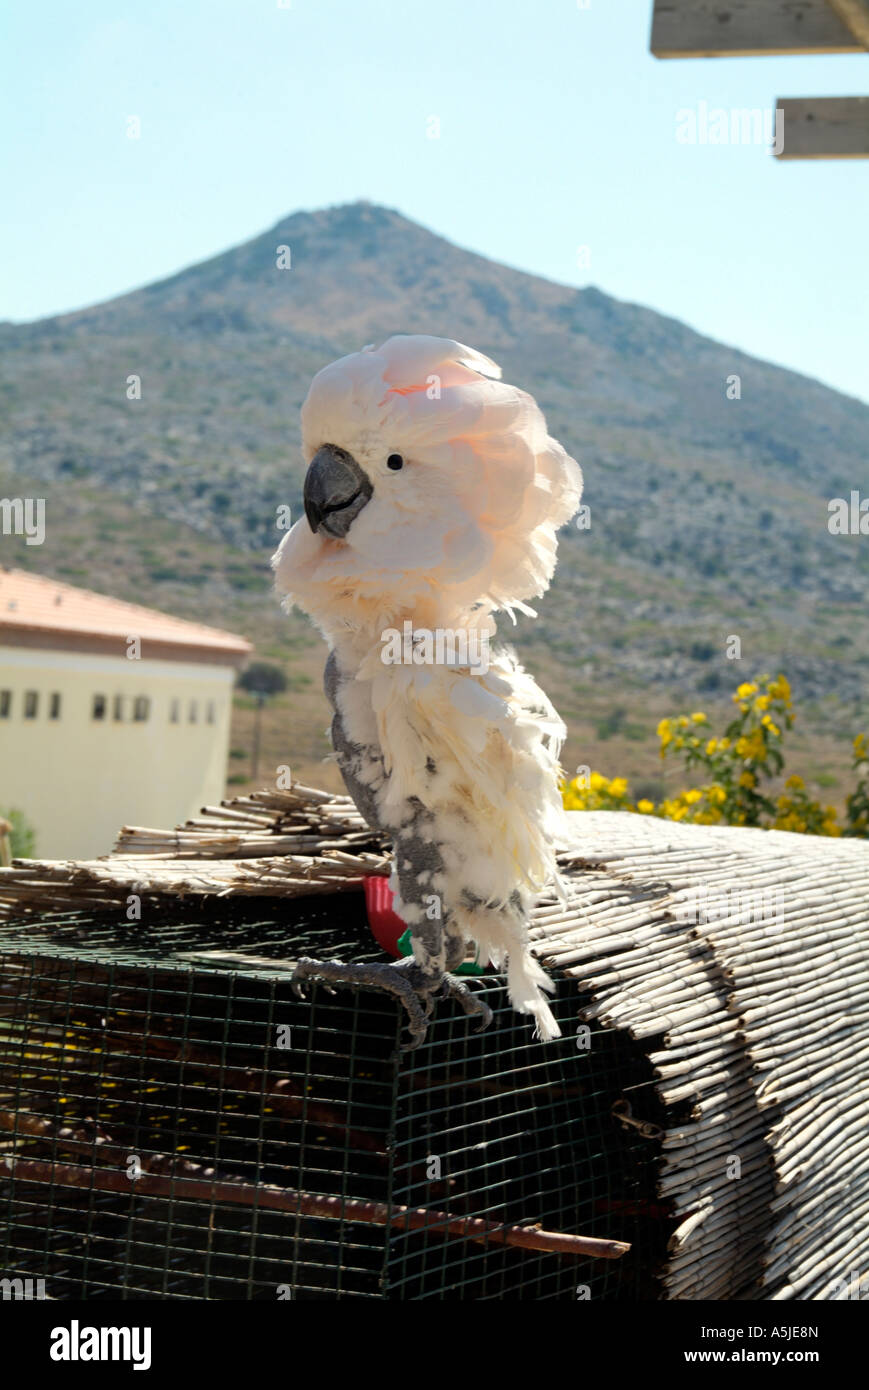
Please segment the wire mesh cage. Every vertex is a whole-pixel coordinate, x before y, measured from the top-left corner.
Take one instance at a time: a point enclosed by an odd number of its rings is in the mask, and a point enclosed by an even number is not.
[[[300,999],[278,962],[299,957],[378,959],[358,893],[293,902],[265,899],[143,899],[141,921],[118,921],[118,913],[80,911],[6,923],[0,929],[0,1275],[39,1279],[56,1299],[576,1299],[646,1300],[661,1297],[658,1279],[673,1221],[656,1194],[657,1146],[650,1137],[663,1117],[646,1052],[620,1031],[591,1027],[590,1037],[577,1033],[579,999],[573,982],[559,981],[554,1006],[564,1037],[543,1047],[510,1008],[499,976],[476,980],[496,1015],[481,1035],[447,1000],[418,1051],[401,1053],[403,1012],[382,992],[310,986]],[[622,1259],[579,1258],[504,1244],[503,1228],[535,1225],[548,1230],[631,1242]]]

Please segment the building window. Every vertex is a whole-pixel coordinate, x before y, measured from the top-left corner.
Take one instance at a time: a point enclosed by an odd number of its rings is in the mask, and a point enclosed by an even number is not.
[[[58,691],[50,694],[49,711],[49,719],[56,720],[60,718],[61,710],[61,695]]]
[[[206,722],[209,724],[215,724],[215,701],[208,701],[206,711]]]
[[[26,691],[24,699],[24,719],[33,719],[37,717],[38,709],[38,692],[34,691]]]
[[[113,701],[113,720],[116,722],[122,722],[124,718],[124,697],[121,695],[115,695]]]
[[[102,720],[106,717],[107,701],[105,695],[99,694],[93,695],[92,712],[92,720]]]
[[[170,723],[178,723],[180,720],[180,701],[177,699],[172,699],[170,706]]]
[[[133,717],[135,722],[143,722],[147,720],[149,716],[150,706],[150,698],[143,696],[135,697]]]
[[[190,723],[196,723],[198,720],[198,708],[196,700],[191,700],[189,707],[189,713],[188,718]]]
[[[6,719],[11,716],[12,693],[9,689],[0,690],[0,718]]]

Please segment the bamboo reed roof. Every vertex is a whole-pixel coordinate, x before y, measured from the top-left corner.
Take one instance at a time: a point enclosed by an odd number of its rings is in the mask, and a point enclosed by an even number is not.
[[[821,838],[752,829],[687,825],[624,813],[570,813],[571,847],[561,854],[567,902],[545,894],[534,910],[534,948],[545,964],[575,979],[589,1002],[581,1017],[624,1030],[647,1047],[669,1120],[665,1128],[641,1124],[626,1101],[619,1122],[637,1127],[660,1152],[659,1196],[672,1201],[678,1224],[671,1241],[664,1284],[671,1299],[869,1299],[869,1288],[854,1285],[869,1258],[869,1160],[865,1139],[869,1123],[869,844],[862,840]],[[73,908],[123,906],[130,893],[296,896],[358,890],[362,875],[389,873],[388,846],[368,829],[350,799],[298,785],[287,791],[267,791],[225,802],[171,831],[125,826],[112,855],[93,861],[20,861],[0,872],[0,917]]]

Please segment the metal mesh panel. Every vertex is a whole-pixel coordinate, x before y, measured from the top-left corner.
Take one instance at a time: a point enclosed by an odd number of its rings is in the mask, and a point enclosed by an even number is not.
[[[312,989],[304,1000],[266,966],[222,969],[202,954],[217,950],[273,957],[377,958],[358,894],[292,904],[267,900],[143,902],[143,922],[121,923],[105,914],[67,914],[0,927],[0,1259],[4,1277],[44,1277],[51,1297],[64,1298],[575,1298],[582,1284],[597,1298],[658,1297],[656,1275],[671,1222],[655,1197],[656,1144],[612,1118],[613,1102],[627,1097],[643,1119],[661,1119],[646,1054],[621,1033],[596,1030],[588,1051],[576,1047],[576,986],[560,982],[555,1008],[566,1036],[546,1048],[533,1042],[528,1022],[514,1017],[497,977],[478,982],[496,1013],[492,1026],[479,1036],[448,1001],[419,1051],[397,1056],[403,1017],[392,1000],[374,991]],[[570,1258],[368,1222],[351,1203],[395,1205],[632,1241],[632,1252],[620,1261]],[[309,1208],[317,1197],[333,1199],[329,1210]]]
[[[439,1047],[410,1055],[399,1076],[395,1126],[394,1200],[410,1206],[431,1206],[512,1225],[538,1223],[545,1229],[632,1242],[632,1253],[622,1260],[578,1260],[510,1248],[391,1233],[388,1271],[389,1289],[398,1297],[576,1298],[578,1285],[586,1285],[595,1298],[653,1298],[659,1296],[654,1276],[671,1224],[655,1196],[656,1145],[621,1126],[612,1114],[613,1103],[629,1097],[633,1112],[651,1120],[662,1118],[645,1055],[622,1033],[595,1029],[589,1050],[576,1048],[577,994],[574,984],[561,983],[553,1007],[564,1036],[546,1047],[534,1041],[529,1023],[510,1010],[500,980],[493,976],[484,989],[496,1016],[487,1032],[477,1036],[453,1016],[439,1020]],[[428,1172],[440,1170],[441,1182],[428,1182]]]

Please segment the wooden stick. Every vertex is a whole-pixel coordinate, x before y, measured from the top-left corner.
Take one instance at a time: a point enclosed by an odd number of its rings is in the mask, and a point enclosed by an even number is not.
[[[451,1217],[446,1213],[358,1199],[321,1195],[263,1184],[252,1184],[236,1177],[185,1177],[174,1171],[160,1173],[149,1170],[154,1158],[141,1159],[142,1175],[133,1181],[124,1171],[8,1156],[0,1160],[18,1181],[77,1187],[84,1189],[215,1203],[223,1203],[388,1227],[399,1230],[420,1231],[483,1243],[500,1244],[548,1253],[609,1259],[619,1259],[632,1248],[623,1242],[546,1231],[537,1225],[529,1227],[502,1225],[481,1218]],[[174,1168],[198,1168],[188,1162],[175,1161]],[[168,1156],[157,1155],[167,1163],[173,1162]]]

